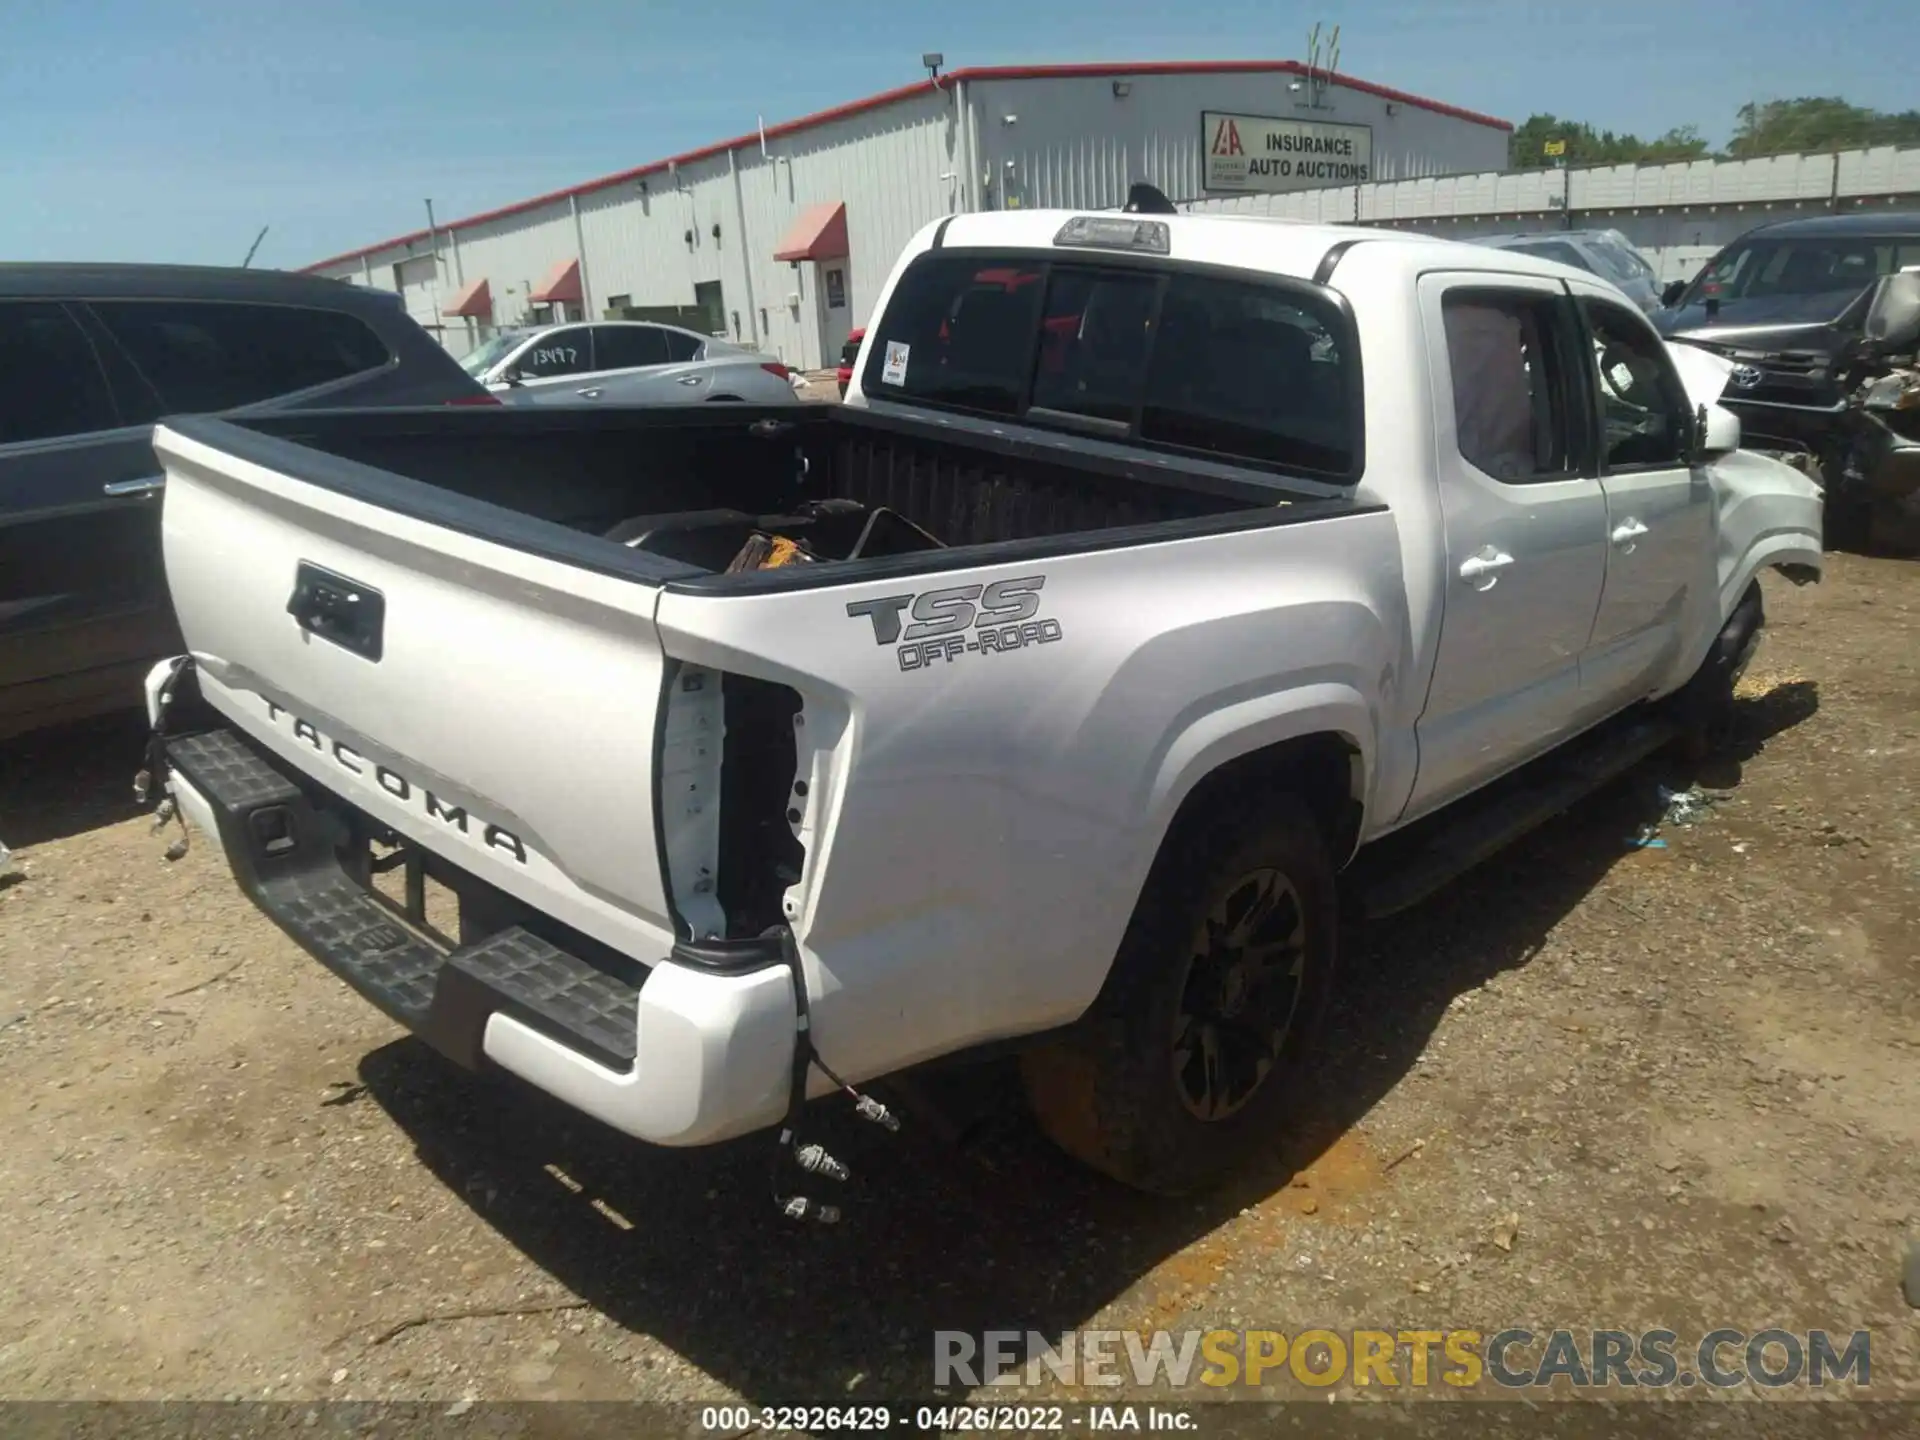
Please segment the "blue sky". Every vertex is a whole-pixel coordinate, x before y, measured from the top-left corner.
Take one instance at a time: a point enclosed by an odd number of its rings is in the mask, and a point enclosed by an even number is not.
[[[1342,24],[1342,69],[1354,75],[1520,122],[1537,109],[1643,134],[1693,122],[1718,143],[1744,100],[1831,93],[1884,109],[1916,105],[1912,46],[1891,42],[1888,0],[1609,1],[1575,6],[1544,0],[1404,0],[1298,9],[1250,0],[947,0],[843,0],[831,7],[760,1],[464,0],[446,5],[362,0],[0,0],[0,259],[150,259],[237,264],[261,224],[272,226],[256,264],[290,267],[423,225],[423,196],[449,219],[750,130],[761,111],[771,123],[916,79],[923,50],[943,50],[950,66],[1108,60],[1301,58],[1313,19]]]

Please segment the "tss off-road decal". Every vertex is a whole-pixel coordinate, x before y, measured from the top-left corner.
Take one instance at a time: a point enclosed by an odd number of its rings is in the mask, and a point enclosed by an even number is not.
[[[901,671],[920,670],[937,661],[952,661],[967,653],[1004,653],[1063,639],[1058,620],[1036,618],[1045,576],[1035,576],[898,595],[848,603],[849,617],[869,617],[877,645],[894,646]]]

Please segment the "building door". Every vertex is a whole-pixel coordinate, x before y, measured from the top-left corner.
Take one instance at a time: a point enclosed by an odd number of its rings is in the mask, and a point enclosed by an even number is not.
[[[851,330],[848,265],[844,259],[817,265],[818,283],[816,289],[816,300],[819,317],[819,365],[825,365],[830,357],[838,356]]]
[[[707,281],[694,284],[696,318],[692,322],[691,327],[708,336],[723,336],[726,330],[725,305],[721,281]]]

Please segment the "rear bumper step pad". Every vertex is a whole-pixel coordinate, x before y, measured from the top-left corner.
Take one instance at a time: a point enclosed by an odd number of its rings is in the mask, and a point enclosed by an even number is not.
[[[378,1008],[464,1067],[479,1068],[488,1019],[503,1013],[608,1069],[633,1070],[638,1028],[638,989],[516,925],[449,952],[417,932],[352,878],[339,853],[349,836],[340,818],[313,805],[301,788],[233,731],[221,730],[167,741],[168,763],[209,802],[235,876],[249,897],[293,939]]]

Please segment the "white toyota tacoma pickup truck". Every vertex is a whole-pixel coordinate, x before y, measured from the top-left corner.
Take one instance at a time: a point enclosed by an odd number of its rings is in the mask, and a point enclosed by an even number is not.
[[[1130,1184],[1176,1192],[1211,1180],[1285,1122],[1290,1086],[1335,977],[1336,902],[1366,915],[1401,908],[1723,708],[1760,632],[1760,570],[1811,580],[1821,567],[1820,493],[1794,469],[1740,451],[1714,356],[1672,353],[1633,305],[1586,273],[1510,252],[1377,232],[1223,217],[1025,212],[952,216],[921,233],[889,277],[842,407],[461,410],[173,420],[160,427],[167,579],[190,652],[149,679],[159,777],[183,814],[220,840],[245,891],[292,937],[371,1001],[462,1064],[499,1067],[643,1141],[695,1145],[800,1118],[807,1097],[1014,1039],[1037,1116],[1064,1148]],[[428,885],[457,897],[458,923],[429,915]]]

